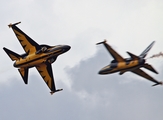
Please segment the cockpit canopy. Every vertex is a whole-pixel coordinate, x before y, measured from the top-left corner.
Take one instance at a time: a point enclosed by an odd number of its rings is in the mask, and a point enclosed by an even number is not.
[[[43,53],[47,52],[49,48],[53,47],[52,46],[44,45],[40,45],[41,47],[41,49],[36,52],[36,54]]]
[[[45,45],[40,45],[41,47],[41,49],[36,52],[36,54],[43,53],[50,52],[62,46],[62,45],[51,46]]]

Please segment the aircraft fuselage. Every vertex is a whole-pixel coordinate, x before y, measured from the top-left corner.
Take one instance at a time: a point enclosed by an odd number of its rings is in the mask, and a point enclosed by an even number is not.
[[[136,69],[142,66],[145,62],[145,60],[144,59],[134,60],[129,59],[125,59],[125,61],[124,62],[120,62],[112,61],[110,65],[108,65],[100,70],[99,73],[100,74],[109,74],[121,71],[125,70],[123,71],[128,71]]]
[[[35,52],[37,53],[34,53],[24,56],[18,60],[16,60],[15,64],[14,62],[14,67],[21,68],[28,68],[33,67],[45,62],[49,62],[51,63],[55,61],[58,56],[58,55],[62,54],[66,52],[70,49],[70,46],[66,45],[59,45],[57,46],[51,47],[46,49],[45,51],[40,51],[42,50]]]

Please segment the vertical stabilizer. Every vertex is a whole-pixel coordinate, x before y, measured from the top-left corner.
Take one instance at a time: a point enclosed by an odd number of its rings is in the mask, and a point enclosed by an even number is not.
[[[143,52],[139,55],[140,57],[145,58],[149,51],[153,46],[155,42],[154,40]]]

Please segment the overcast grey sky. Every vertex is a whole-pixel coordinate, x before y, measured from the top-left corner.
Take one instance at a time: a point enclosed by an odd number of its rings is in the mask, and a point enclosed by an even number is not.
[[[37,42],[41,44],[49,44],[51,45],[66,44],[72,47],[68,52],[58,57],[57,61],[53,65],[53,71],[57,88],[63,88],[64,90],[51,96],[48,88],[38,73],[35,69],[30,69],[29,80],[29,84],[25,85],[18,72],[12,65],[13,63],[3,50],[1,49],[0,53],[2,58],[0,63],[1,67],[0,72],[1,76],[0,85],[0,113],[1,119],[6,120],[14,119],[33,120],[39,119],[42,120],[46,119],[67,120],[77,119],[78,120],[97,120],[101,119],[106,120],[151,120],[155,119],[159,120],[163,120],[163,89],[161,86],[151,87],[152,83],[140,77],[128,72],[121,76],[116,73],[115,74],[102,76],[97,74],[100,69],[108,64],[113,59],[102,45],[96,46],[96,43],[107,39],[109,44],[113,46],[122,56],[127,57],[126,50],[138,55],[155,39],[156,43],[149,53],[149,56],[162,51],[163,39],[163,2],[160,0],[142,0],[134,1],[126,0],[122,1],[118,0],[84,0],[80,1],[68,0],[58,0],[44,1],[34,0],[22,1],[18,0],[12,1],[11,0],[5,1],[3,0],[0,9],[1,20],[0,25],[0,38],[1,42],[0,47],[6,47],[20,54],[24,52],[16,38],[12,30],[8,28],[8,24],[20,21],[23,22],[17,26],[21,29]],[[147,70],[147,72],[158,80],[163,80],[163,63],[163,58],[157,58],[146,61],[152,64],[159,73],[160,74],[156,75]]]

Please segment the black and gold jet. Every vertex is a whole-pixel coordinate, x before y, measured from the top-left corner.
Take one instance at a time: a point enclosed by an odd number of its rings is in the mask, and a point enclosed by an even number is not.
[[[12,24],[9,25],[10,28],[12,28],[15,34],[19,41],[26,53],[21,55],[18,54],[4,47],[4,50],[8,55],[11,59],[13,61],[15,61],[14,66],[14,67],[18,68],[18,70],[20,73],[26,85],[28,82],[28,72],[29,68],[33,67],[37,67],[36,68],[40,74],[51,91],[50,93],[52,94],[56,92],[63,90],[61,89],[56,89],[53,75],[52,68],[51,64],[56,60],[59,55],[64,53],[68,51],[71,47],[67,45],[59,45],[55,46],[43,45],[39,45],[21,30],[16,26],[16,25],[20,23],[19,21],[18,23]]]
[[[111,61],[111,64],[103,68],[99,71],[99,74],[109,74],[117,72],[119,72],[120,75],[124,74],[125,72],[130,71],[149,80],[155,83],[153,86],[160,85],[162,85],[162,81],[158,81],[154,79],[154,78],[150,76],[142,70],[140,68],[142,67],[147,69],[157,74],[159,73],[152,67],[152,66],[147,63],[146,63],[145,59],[144,59],[148,52],[152,47],[154,45],[154,41],[138,56],[135,55],[129,52],[126,52],[132,57],[128,58],[125,59],[119,55],[111,46],[106,43],[106,40],[102,41],[104,42],[97,43],[97,45],[99,44],[103,44],[110,53],[114,59],[114,60]]]

